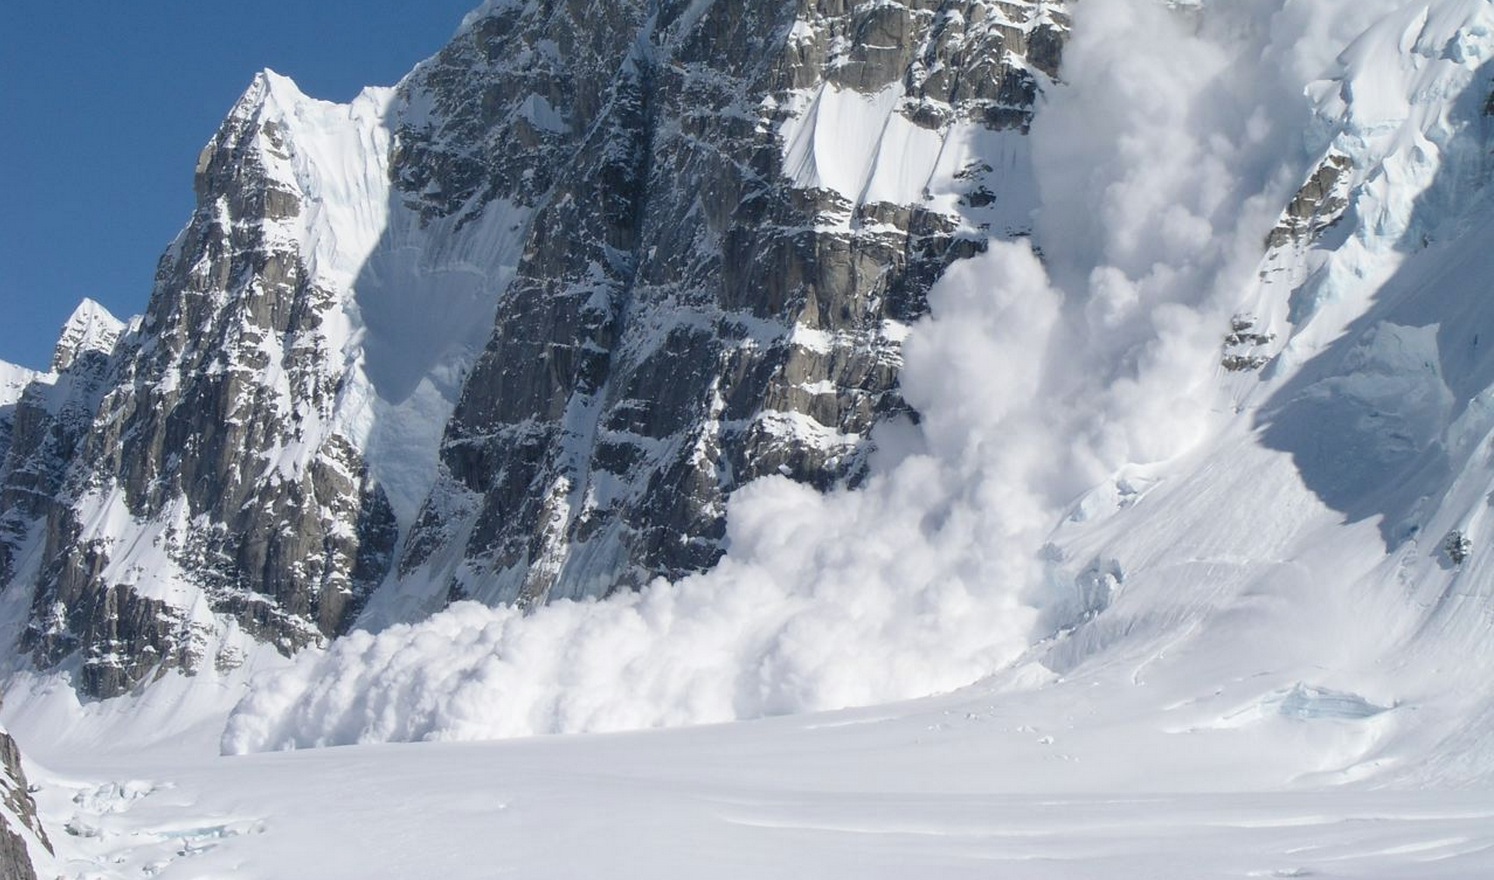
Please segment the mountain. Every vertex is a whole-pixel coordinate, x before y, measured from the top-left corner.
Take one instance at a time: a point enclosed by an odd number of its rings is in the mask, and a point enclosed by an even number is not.
[[[0,483],[46,500],[8,505],[6,590],[34,596],[20,647],[40,670],[75,666],[82,694],[115,697],[170,670],[230,669],[263,642],[288,655],[354,628],[420,618],[461,597],[529,606],[562,597],[595,597],[712,567],[723,553],[725,499],[740,485],[776,472],[822,489],[862,478],[874,426],[908,411],[897,390],[899,343],[945,265],[983,249],[986,237],[1027,235],[1034,206],[1024,138],[1040,83],[1054,75],[1067,19],[1059,3],[973,3],[957,14],[935,3],[839,9],[737,10],[721,4],[490,4],[470,15],[451,44],[392,90],[369,90],[347,107],[312,100],[273,72],[258,76],[197,162],[198,211],[162,260],[148,311],[124,337],[92,329],[107,318],[91,305],[70,322],[53,368],[73,415],[64,438],[17,436]],[[64,352],[81,344],[100,354],[85,369]]]
[[[289,777],[446,780],[393,840],[436,838],[444,810],[491,817],[511,806],[460,786],[475,755],[511,770],[516,825],[495,825],[510,864],[594,873],[597,861],[547,850],[528,829],[641,814],[717,834],[745,859],[786,828],[806,862],[875,833],[967,871],[1004,838],[917,798],[1020,796],[1023,816],[1053,808],[1040,793],[1085,793],[1088,818],[1143,790],[1199,795],[1157,807],[1167,828],[1273,829],[1270,865],[1219,864],[1219,852],[1169,843],[1221,875],[1303,876],[1353,858],[1387,876],[1476,876],[1494,851],[1455,787],[1484,791],[1494,778],[1489,504],[1494,483],[1489,231],[1494,223],[1494,9],[1479,0],[1314,0],[765,3],[491,0],[467,17],[450,44],[396,86],[330,105],[268,70],[255,79],[197,163],[198,211],[162,260],[146,315],[124,324],[88,303],[68,323],[50,372],[0,371],[0,632],[13,646],[5,719],[49,761],[117,775],[136,761],[196,792],[251,789],[256,810],[304,819],[350,840],[354,795],[317,793],[318,811],[291,806]],[[41,805],[74,803],[87,859],[182,867],[172,831],[182,809],[151,782],[88,791],[60,776]],[[674,727],[876,707],[664,734],[222,759],[224,753]],[[267,828],[282,853],[305,847],[220,797],[200,830],[227,866]],[[1285,829],[1356,823],[1369,788],[1393,843],[1356,836],[1342,856]],[[1038,823],[1104,862],[1110,817],[1078,832],[1054,818]],[[902,824],[864,815],[868,802],[914,817]],[[643,758],[642,781],[606,768]],[[1166,873],[1137,860],[1121,876]]]
[[[1037,203],[1031,239],[992,237],[984,253],[952,263],[928,293],[933,313],[902,344],[898,391],[918,422],[886,421],[863,480],[815,495],[769,475],[731,498],[726,558],[713,570],[600,603],[554,603],[525,613],[464,603],[417,623],[355,633],[252,690],[232,714],[222,745],[230,752],[389,740],[471,739],[702,723],[911,699],[990,677],[1019,689],[1083,679],[1130,694],[1106,715],[1213,739],[1300,723],[1313,746],[1282,756],[1282,778],[1467,785],[1487,778],[1490,648],[1483,555],[1488,487],[1482,400],[1491,377],[1482,346],[1490,142],[1487,3],[1260,9],[1243,4],[1168,9],[1141,2],[1077,17],[1059,82],[1047,81],[1024,139],[1025,159],[1007,183]]]

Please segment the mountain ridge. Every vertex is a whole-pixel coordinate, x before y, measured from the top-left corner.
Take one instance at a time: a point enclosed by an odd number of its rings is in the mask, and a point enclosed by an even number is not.
[[[77,396],[69,441],[48,454],[47,504],[9,507],[7,590],[34,591],[20,647],[42,669],[78,664],[77,686],[90,697],[117,697],[174,669],[231,672],[263,642],[287,656],[351,628],[419,618],[459,597],[530,606],[555,598],[597,596],[710,567],[722,554],[724,501],[738,485],[779,471],[822,488],[860,478],[873,426],[907,411],[896,392],[899,341],[941,268],[982,248],[981,223],[1022,235],[1030,202],[1021,177],[955,158],[978,136],[1001,143],[1018,166],[1038,79],[1055,69],[1065,16],[1059,4],[970,2],[959,14],[925,4],[820,11],[788,7],[766,19],[716,4],[622,4],[586,17],[529,4],[492,4],[468,17],[452,42],[393,90],[369,89],[345,106],[312,100],[272,70],[257,75],[197,163],[195,217],[163,258],[150,307],[88,380],[103,399]],[[859,185],[834,169],[838,122],[817,131],[793,120],[867,117],[901,153],[861,158]],[[952,147],[913,184],[886,177],[906,157],[946,140]]]

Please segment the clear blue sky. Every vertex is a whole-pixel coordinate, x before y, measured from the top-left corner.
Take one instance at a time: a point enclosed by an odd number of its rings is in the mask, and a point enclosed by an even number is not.
[[[144,310],[158,257],[187,220],[193,207],[192,172],[197,154],[257,70],[267,67],[294,78],[307,94],[347,101],[365,84],[391,85],[418,61],[439,50],[478,0],[148,0],[142,2],[7,0],[0,4],[0,215],[0,359],[35,367],[45,367],[59,326],[82,296],[97,299],[122,318]]]

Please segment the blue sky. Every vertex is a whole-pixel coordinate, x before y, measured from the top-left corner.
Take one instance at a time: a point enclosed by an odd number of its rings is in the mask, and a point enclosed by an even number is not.
[[[0,359],[44,368],[58,328],[82,296],[96,298],[122,318],[142,311],[149,295],[156,261],[193,210],[192,173],[197,154],[256,71],[267,66],[295,79],[307,94],[345,101],[366,84],[391,85],[418,61],[439,49],[478,0],[320,0],[148,0],[141,2],[6,0],[0,7],[0,180],[5,200],[0,211]]]

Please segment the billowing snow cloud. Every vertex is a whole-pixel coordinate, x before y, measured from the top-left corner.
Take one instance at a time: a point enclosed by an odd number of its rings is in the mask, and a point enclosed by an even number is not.
[[[1038,228],[1047,270],[1024,244],[993,243],[987,255],[954,266],[931,294],[932,315],[907,340],[904,392],[924,417],[921,427],[890,427],[875,473],[860,490],[822,495],[782,479],[764,480],[737,493],[729,516],[730,554],[713,572],[601,602],[560,602],[527,614],[463,603],[418,624],[350,636],[259,683],[232,716],[222,744],[228,752],[383,740],[470,739],[709,722],[894,700],[960,687],[1009,664],[1060,619],[1066,598],[1045,572],[1039,549],[1071,500],[1128,462],[1161,461],[1183,452],[1209,432],[1220,331],[1259,258],[1261,241],[1306,170],[1309,109],[1303,88],[1326,73],[1348,38],[1395,4],[1386,0],[1220,0],[1201,13],[1171,10],[1156,0],[1077,3],[1064,77],[1034,125],[1035,171],[1045,207]]]
[[[861,490],[824,495],[779,477],[744,488],[732,502],[729,557],[708,574],[599,602],[560,602],[528,613],[465,602],[416,625],[398,625],[376,635],[356,632],[258,685],[232,718],[224,743],[228,751],[379,740],[470,739],[564,731],[592,731],[704,722],[869,703],[956,688],[1008,663],[1029,644],[1037,617],[1020,590],[1036,578],[1035,549],[1050,516],[1048,500],[1030,490],[1028,474],[1049,469],[1044,408],[1035,394],[1060,300],[1026,245],[998,245],[990,254],[957,266],[940,286],[934,304],[944,319],[929,323],[908,345],[908,395],[925,412],[928,443],[878,474]]]

